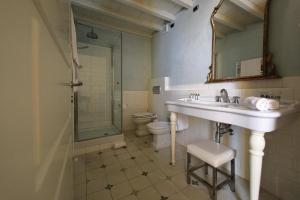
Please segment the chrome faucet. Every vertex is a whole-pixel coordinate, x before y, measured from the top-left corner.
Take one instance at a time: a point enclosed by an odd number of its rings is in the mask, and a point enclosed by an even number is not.
[[[226,89],[222,89],[220,92],[220,101],[226,103],[230,103],[230,101],[227,90]]]
[[[224,134],[229,133],[231,135],[233,135],[233,129],[231,129],[231,124],[219,123],[218,121],[216,124],[217,130],[216,128],[215,138],[215,142],[220,143],[222,138]],[[222,89],[220,92],[220,96],[216,96],[216,101],[219,102],[230,103],[230,99],[228,93],[226,89]],[[238,98],[237,96],[234,100],[234,103],[238,103]]]

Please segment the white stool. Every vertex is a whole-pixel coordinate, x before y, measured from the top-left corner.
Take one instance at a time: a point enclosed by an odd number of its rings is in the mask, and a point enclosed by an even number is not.
[[[229,184],[232,192],[235,192],[235,150],[232,149],[222,144],[216,143],[212,141],[208,140],[203,140],[196,143],[191,144],[187,145],[187,183],[190,184],[191,180],[191,176],[206,185],[211,191],[211,196],[213,200],[217,200],[217,190],[221,189],[224,185]],[[208,173],[208,166],[212,167],[213,171],[213,178],[212,185],[205,180],[201,178],[201,177],[194,173],[194,171],[204,167],[206,176]],[[217,168],[230,161],[231,163],[231,173],[230,175]],[[205,163],[201,165],[193,167],[190,166],[191,160],[191,155],[196,158],[201,160]],[[228,178],[222,182],[217,186],[217,172],[219,172]]]

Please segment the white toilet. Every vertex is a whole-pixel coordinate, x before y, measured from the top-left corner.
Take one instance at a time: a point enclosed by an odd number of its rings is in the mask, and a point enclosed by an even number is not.
[[[137,129],[135,133],[136,133],[137,136],[142,136],[149,135],[149,133],[147,129],[146,125],[151,122],[157,118],[157,115],[149,112],[146,112],[142,113],[136,113],[132,115],[133,122],[137,125]]]
[[[170,126],[169,122],[157,121],[158,122],[154,122],[147,124],[147,125],[149,132],[153,134],[153,145],[156,150],[170,146]]]

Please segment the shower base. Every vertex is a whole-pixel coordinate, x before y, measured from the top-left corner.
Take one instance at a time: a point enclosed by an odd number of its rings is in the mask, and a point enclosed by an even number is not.
[[[122,133],[116,134],[108,136],[98,137],[94,139],[91,139],[79,141],[75,142],[74,149],[74,156],[78,156],[83,155],[87,153],[90,153],[100,151],[107,149],[116,148],[120,148],[127,145],[126,144],[124,139],[124,135]]]
[[[120,134],[121,131],[116,127],[112,125],[112,126],[101,128],[93,129],[79,130],[79,131],[78,135],[77,140],[80,141],[88,140],[98,138]]]

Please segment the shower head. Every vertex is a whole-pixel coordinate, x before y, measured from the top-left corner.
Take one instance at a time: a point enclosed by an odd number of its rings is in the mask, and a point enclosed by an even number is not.
[[[87,33],[86,36],[91,39],[98,39],[98,35],[94,32],[94,28],[92,27],[90,32]]]

